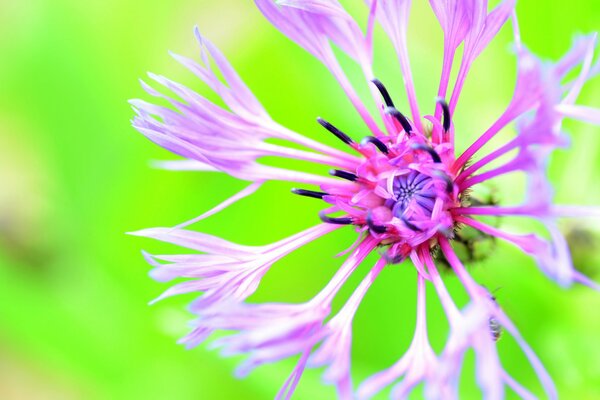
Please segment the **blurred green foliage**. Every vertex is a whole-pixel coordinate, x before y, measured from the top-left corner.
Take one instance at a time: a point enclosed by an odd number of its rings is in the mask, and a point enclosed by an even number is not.
[[[330,75],[319,63],[272,28],[249,1],[233,0],[118,1],[114,0],[11,0],[0,2],[0,254],[0,399],[271,399],[293,366],[292,361],[261,368],[242,382],[231,376],[238,359],[224,359],[202,347],[188,352],[174,342],[187,331],[188,313],[184,310],[191,297],[185,296],[148,307],[146,303],[167,287],[146,277],[148,268],[140,255],[141,247],[153,252],[179,251],[159,243],[128,236],[124,232],[155,226],[172,226],[196,216],[240,189],[245,184],[217,174],[177,173],[150,168],[149,160],[172,157],[129,127],[132,112],[126,99],[145,96],[137,81],[148,70],[168,76],[206,94],[200,82],[167,55],[167,48],[188,56],[198,55],[191,28],[197,24],[203,33],[220,46],[275,119],[300,132],[335,146],[335,140],[323,134],[313,119],[321,114],[350,132],[361,124]],[[565,398],[600,399],[600,296],[580,286],[563,291],[540,274],[529,259],[512,248],[499,244],[492,256],[470,268],[477,279],[491,289],[545,363]],[[355,320],[354,370],[359,378],[391,364],[403,353],[411,337],[415,316],[415,273],[409,265],[386,268],[368,295]],[[317,223],[319,204],[289,195],[289,183],[269,183],[258,193],[194,228],[248,244],[265,244]],[[511,32],[508,26],[476,63],[454,118],[459,129],[459,149],[464,147],[498,115],[511,96],[515,65],[509,46]],[[534,52],[554,60],[569,48],[574,33],[599,30],[600,12],[597,0],[568,2],[523,0],[517,5],[523,40]],[[303,301],[320,289],[341,261],[332,257],[353,242],[353,233],[346,229],[304,248],[275,266],[254,298],[258,301],[274,300]],[[573,149],[556,155],[550,168],[560,202],[600,204],[598,179],[600,138],[596,128],[573,123],[565,126],[573,135]],[[441,32],[424,0],[415,1],[410,24],[410,49],[421,107],[434,97],[440,70]],[[379,31],[376,71],[404,108],[400,75],[391,49]],[[597,262],[580,266],[598,280],[598,224],[577,222],[564,228],[590,231],[591,241],[578,241],[577,263]],[[512,340],[505,336],[499,344],[506,368],[525,384],[539,391],[534,375]],[[320,370],[306,372],[297,392],[298,399],[332,399],[333,389],[320,385]],[[435,349],[442,348],[448,327],[434,294],[428,292],[430,329]],[[597,81],[582,93],[581,103],[598,105],[599,87]],[[506,187],[498,184],[500,200],[515,199],[510,178]],[[472,377],[464,379],[464,398],[477,398]],[[466,299],[451,274],[446,278],[460,303]],[[367,262],[342,293],[344,297],[369,266]],[[473,360],[467,360],[465,376],[472,376]],[[521,221],[508,221],[510,228],[525,229]],[[351,9],[360,10],[360,0]]]

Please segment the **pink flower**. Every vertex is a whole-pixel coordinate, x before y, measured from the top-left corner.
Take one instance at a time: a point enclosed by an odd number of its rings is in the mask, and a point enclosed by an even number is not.
[[[419,109],[408,56],[406,28],[410,7],[410,0],[366,0],[365,31],[336,0],[255,0],[259,9],[273,25],[321,61],[330,70],[371,133],[359,142],[320,117],[320,125],[354,151],[353,155],[311,140],[275,122],[217,49],[195,30],[201,49],[201,64],[181,56],[173,55],[221,97],[226,107],[218,106],[192,90],[159,75],[149,77],[172,92],[179,101],[142,83],[149,94],[169,101],[173,109],[138,100],[131,101],[137,114],[132,125],[152,141],[184,158],[164,165],[168,168],[223,172],[251,183],[247,188],[194,220],[174,228],[153,228],[134,233],[198,251],[198,255],[144,255],[154,269],[151,276],[160,281],[187,277],[156,299],[189,292],[202,293],[190,308],[197,315],[192,332],[181,341],[192,348],[218,329],[237,332],[213,342],[225,355],[248,354],[237,374],[244,376],[257,366],[299,354],[300,360],[276,398],[288,398],[292,395],[305,367],[326,366],[325,381],[336,386],[340,398],[368,398],[392,384],[391,398],[403,399],[421,382],[429,399],[450,399],[458,397],[458,383],[464,353],[473,348],[478,366],[476,378],[486,399],[503,399],[507,386],[523,398],[536,398],[505,371],[498,358],[496,343],[502,329],[516,339],[538,376],[548,398],[558,397],[553,383],[537,357],[488,291],[473,281],[451,246],[465,225],[515,245],[534,258],[544,273],[564,287],[579,282],[599,290],[598,286],[573,268],[566,241],[556,226],[558,217],[600,216],[598,208],[552,205],[553,190],[546,176],[546,165],[552,150],[569,145],[561,126],[565,117],[600,124],[600,110],[575,104],[583,84],[600,70],[593,62],[596,35],[579,38],[569,53],[556,63],[539,60],[520,43],[513,0],[505,0],[489,13],[486,0],[429,0],[444,33],[444,52],[437,100]],[[358,307],[373,281],[387,264],[400,263],[410,257],[417,277],[417,322],[412,343],[395,364],[365,380],[356,390],[351,379],[352,323]],[[320,218],[322,223],[293,236],[265,246],[245,246],[183,228],[189,224],[208,217],[257,190],[267,180],[279,180],[307,186],[292,193],[325,202]],[[456,154],[455,139],[462,130],[452,122],[465,79],[473,63],[512,15],[518,72],[513,98],[489,128],[461,154]],[[349,256],[326,287],[304,304],[269,303],[255,304],[246,301],[275,263],[296,249],[328,233],[351,225],[360,235]],[[396,108],[392,95],[373,73],[373,31],[376,21],[385,29],[396,51],[410,109],[407,115]],[[527,199],[520,205],[500,206],[478,199],[472,190],[491,179],[517,171],[525,172],[529,181]],[[437,355],[430,345],[427,332],[425,287],[432,286],[442,302],[451,330],[444,350]],[[537,219],[547,228],[549,240],[533,234],[517,235],[479,221],[478,216],[518,216]],[[330,315],[332,300],[367,255],[378,250],[382,256],[338,313]],[[338,62],[332,44],[357,63],[370,87],[379,115],[372,115]],[[461,310],[455,305],[436,267],[432,253],[439,250],[470,296],[470,303]],[[303,160],[329,168],[330,177],[259,163],[264,156]],[[516,123],[517,136],[486,154],[483,147],[510,123]],[[302,147],[303,151],[266,140],[281,139]],[[450,85],[453,64],[458,66],[457,79]],[[455,62],[458,47],[463,45],[461,59]]]

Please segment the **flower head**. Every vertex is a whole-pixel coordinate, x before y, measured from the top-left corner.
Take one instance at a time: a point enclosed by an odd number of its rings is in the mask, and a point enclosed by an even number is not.
[[[410,6],[409,0],[366,0],[365,32],[337,0],[255,0],[259,9],[279,30],[320,60],[331,72],[370,131],[366,137],[355,138],[320,117],[317,122],[353,154],[326,146],[292,131],[274,121],[215,46],[195,31],[201,48],[201,64],[180,56],[174,56],[219,95],[227,108],[220,107],[186,87],[158,75],[149,76],[179,97],[179,101],[143,84],[150,95],[166,99],[173,108],[162,107],[139,100],[131,101],[137,113],[132,125],[151,140],[185,159],[166,164],[169,168],[220,171],[252,183],[247,188],[194,220],[176,227],[148,229],[135,233],[192,249],[200,254],[157,256],[146,254],[156,280],[165,281],[181,277],[190,279],[171,288],[156,300],[179,293],[202,292],[190,309],[197,315],[192,332],[181,341],[192,348],[218,329],[235,332],[212,343],[226,355],[247,354],[248,358],[237,371],[241,377],[260,365],[299,355],[301,359],[276,397],[289,399],[306,367],[326,366],[325,381],[337,387],[340,398],[369,398],[393,383],[392,398],[405,398],[417,384],[424,383],[428,399],[450,399],[458,397],[458,382],[465,353],[472,348],[478,365],[477,380],[486,398],[501,399],[507,386],[524,398],[535,398],[502,368],[495,345],[503,331],[515,338],[538,375],[548,397],[556,398],[555,386],[536,356],[487,290],[472,279],[452,246],[452,242],[466,242],[461,233],[466,227],[510,243],[533,257],[543,272],[563,286],[579,282],[598,289],[597,285],[573,268],[566,242],[555,223],[558,217],[600,215],[597,209],[552,205],[552,188],[546,176],[546,165],[552,150],[569,145],[560,126],[566,117],[599,123],[600,110],[574,104],[584,83],[600,69],[593,63],[596,35],[579,38],[571,51],[556,63],[542,62],[521,44],[512,0],[504,0],[490,12],[486,0],[429,0],[444,33],[444,54],[437,99],[429,103],[430,114],[422,114],[415,92],[408,54],[406,28]],[[417,288],[417,321],[411,345],[395,364],[371,377],[355,389],[351,377],[352,322],[363,297],[384,267],[406,261],[415,265]],[[267,180],[287,181],[303,187],[291,189],[294,194],[323,201],[321,224],[266,246],[245,246],[183,228],[190,223],[206,218],[258,189]],[[453,119],[461,92],[472,64],[511,16],[518,73],[513,97],[499,117],[461,155],[456,153],[455,141],[466,127],[455,127]],[[297,304],[247,302],[273,264],[301,246],[344,226],[351,226],[360,234],[357,243],[350,248],[351,253],[328,284],[308,302]],[[376,21],[385,29],[396,51],[410,109],[407,113],[397,108],[390,92],[373,74],[373,31]],[[529,182],[525,203],[506,207],[479,199],[473,189],[494,178],[517,171],[526,172]],[[428,341],[425,288],[432,286],[441,301],[451,329],[443,352],[436,354]],[[338,62],[332,44],[347,54],[362,69],[379,114],[371,115]],[[548,232],[548,239],[532,234],[514,234],[479,220],[479,216],[518,216],[540,220]],[[332,300],[360,264],[374,250],[382,256],[337,313],[331,317]],[[438,271],[436,259],[446,262],[468,292],[471,302],[462,309],[455,305]],[[309,161],[330,169],[327,176],[260,164],[260,158],[268,156]],[[516,121],[517,136],[484,155],[483,149],[499,132]],[[459,66],[454,84],[449,91],[453,65]],[[294,148],[266,140],[279,139],[295,144]],[[454,62],[460,45],[463,53],[458,63]]]

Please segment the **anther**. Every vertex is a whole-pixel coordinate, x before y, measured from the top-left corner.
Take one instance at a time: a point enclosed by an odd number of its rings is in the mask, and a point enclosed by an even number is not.
[[[350,137],[330,123],[326,121],[320,117],[318,117],[317,120],[319,124],[320,124],[326,129],[333,134],[339,139],[343,141],[343,142],[347,144],[351,144],[355,142],[350,138]]]
[[[443,112],[443,128],[445,132],[448,132],[450,128],[451,124],[451,119],[450,110],[448,105],[444,99],[439,98],[438,97],[437,102],[441,107]]]
[[[395,108],[393,107],[386,107],[384,110],[385,113],[394,117],[400,123],[407,135],[411,136],[410,135],[412,131],[412,128],[409,121],[408,120],[402,113]]]
[[[414,150],[420,150],[425,151],[430,154],[431,157],[435,164],[436,163],[440,163],[442,162],[441,158],[437,152],[431,147],[423,144],[415,143],[410,146]]]
[[[407,220],[406,217],[402,216],[401,219],[406,226],[410,229],[416,232],[422,232],[422,230],[418,227]]]
[[[329,171],[330,175],[334,176],[351,181],[355,181],[359,178],[354,174],[349,172],[335,169],[333,169]]]
[[[371,143],[375,145],[382,153],[387,154],[389,153],[389,150],[386,145],[377,138],[372,136],[366,136],[361,142],[361,144],[366,145],[367,143]]]
[[[319,213],[319,217],[323,222],[332,224],[341,225],[348,225],[353,223],[353,219],[350,217],[337,217],[339,218],[327,216],[324,211],[320,211]]]
[[[330,195],[327,193],[323,192],[313,191],[295,188],[294,187],[291,191],[295,194],[302,196],[314,198],[321,199],[325,196]]]
[[[389,252],[385,252],[384,254],[383,252],[383,257],[388,264],[397,264],[402,263],[405,259],[406,258],[401,255],[391,256],[387,253]]]
[[[377,79],[373,79],[371,82],[375,85],[381,94],[384,100],[384,101],[388,107],[394,107],[394,104],[389,93],[386,88],[381,81]]]
[[[445,181],[446,185],[446,192],[451,193],[454,189],[454,185],[452,180],[449,175],[442,171],[438,170],[437,169],[434,173],[435,175]]]
[[[375,224],[372,218],[372,214],[370,210],[367,214],[366,219],[367,224],[369,227],[373,232],[381,234],[386,232],[387,228],[384,226]]]

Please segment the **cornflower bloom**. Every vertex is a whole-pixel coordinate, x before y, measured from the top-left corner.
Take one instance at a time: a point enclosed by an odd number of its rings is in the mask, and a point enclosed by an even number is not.
[[[593,63],[596,35],[577,38],[572,49],[558,62],[541,61],[520,42],[513,0],[504,0],[489,13],[486,0],[429,0],[444,33],[444,52],[437,100],[430,103],[431,114],[422,114],[417,101],[408,57],[406,28],[411,4],[409,0],[367,0],[366,30],[362,29],[337,0],[254,0],[270,23],[322,62],[330,70],[371,133],[359,142],[321,117],[317,122],[355,153],[340,151],[293,132],[274,121],[214,45],[195,31],[201,50],[201,63],[174,54],[177,59],[220,96],[227,108],[220,107],[183,85],[153,74],[149,77],[178,96],[177,100],[142,83],[148,94],[169,101],[171,108],[134,100],[134,127],[154,142],[185,159],[167,164],[169,168],[222,172],[251,183],[247,188],[190,222],[173,228],[153,228],[134,233],[191,249],[200,254],[144,256],[153,267],[152,276],[159,281],[190,278],[168,289],[159,299],[183,293],[203,292],[190,306],[196,316],[192,332],[180,341],[188,347],[196,346],[216,330],[235,331],[213,342],[227,355],[248,354],[236,373],[242,377],[258,366],[298,355],[299,361],[276,397],[289,399],[306,367],[326,366],[325,382],[335,385],[340,399],[369,398],[392,384],[391,398],[405,399],[415,386],[423,383],[427,399],[456,399],[464,354],[473,349],[477,367],[476,380],[486,399],[502,399],[508,386],[522,398],[533,399],[534,395],[509,375],[499,361],[496,342],[502,330],[513,336],[530,362],[549,398],[557,398],[556,388],[542,364],[488,290],[474,281],[457,255],[451,243],[462,240],[461,231],[466,226],[515,245],[536,260],[542,272],[566,288],[576,281],[599,290],[599,286],[573,268],[566,241],[556,225],[559,217],[599,216],[597,208],[552,205],[552,189],[546,177],[546,164],[552,151],[568,144],[560,126],[566,117],[600,124],[600,110],[574,104],[584,83],[599,70]],[[417,275],[417,320],[412,343],[398,362],[353,387],[350,369],[353,318],[362,299],[383,268],[411,259]],[[278,242],[263,246],[247,246],[182,228],[210,216],[256,191],[268,180],[287,181],[303,187],[292,189],[293,193],[325,202],[320,224]],[[499,117],[461,154],[456,154],[453,118],[464,82],[473,63],[509,18],[512,22],[518,73],[513,97]],[[352,226],[360,237],[331,281],[310,300],[299,304],[247,302],[273,264],[300,247],[333,231]],[[379,23],[395,47],[410,109],[406,114],[396,108],[393,97],[372,72],[374,24]],[[478,199],[472,191],[478,185],[517,170],[528,176],[527,198],[521,205],[501,206]],[[442,352],[435,354],[427,334],[425,294],[427,285],[433,287],[449,320],[450,334]],[[379,114],[372,115],[337,61],[333,45],[350,57],[362,70]],[[541,221],[548,236],[513,234],[481,221],[478,216],[518,216]],[[376,250],[381,256],[336,315],[330,315],[333,298],[366,256]],[[302,160],[329,167],[331,177],[261,164],[260,158],[268,156]],[[462,310],[454,303],[439,273],[439,261],[448,265],[463,285],[471,300]],[[483,155],[482,148],[514,121],[517,133],[513,139]],[[453,64],[459,68],[453,86],[449,89]],[[294,148],[266,140],[290,141]],[[462,44],[461,60],[454,60]]]

